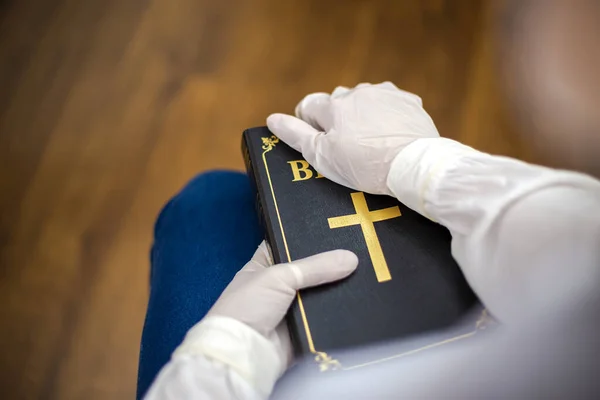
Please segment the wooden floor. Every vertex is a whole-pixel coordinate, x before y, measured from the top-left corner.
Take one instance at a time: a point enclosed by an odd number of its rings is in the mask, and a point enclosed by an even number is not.
[[[494,76],[491,35],[487,21],[486,1],[268,0],[17,0],[0,2],[0,313],[0,397],[4,399],[129,399],[134,397],[139,343],[148,292],[148,256],[153,223],[162,205],[196,173],[213,168],[243,169],[239,148],[242,129],[262,124],[270,112],[290,112],[305,93],[331,90],[336,86],[391,80],[404,89],[420,94],[441,133],[487,151],[526,158],[531,157],[508,122]]]

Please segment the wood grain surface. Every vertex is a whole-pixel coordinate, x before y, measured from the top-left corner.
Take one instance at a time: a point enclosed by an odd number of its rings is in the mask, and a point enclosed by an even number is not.
[[[296,103],[308,92],[332,90],[336,86],[390,80],[402,88],[421,95],[441,134],[490,152],[526,158],[531,156],[510,124],[495,77],[493,50],[486,1],[288,0],[44,0],[0,1],[0,318],[0,398],[8,399],[129,399],[134,397],[140,336],[148,293],[148,254],[154,220],[163,204],[196,173],[214,168],[244,169],[239,147],[242,129],[263,124],[269,112],[292,112]]]

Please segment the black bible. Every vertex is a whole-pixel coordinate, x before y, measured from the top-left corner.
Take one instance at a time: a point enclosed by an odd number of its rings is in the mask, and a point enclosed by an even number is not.
[[[257,211],[262,221],[272,256],[276,263],[285,263],[326,251],[341,248],[353,251],[359,257],[359,267],[350,277],[339,282],[300,291],[287,316],[293,346],[299,356],[311,355],[322,371],[354,368],[402,356],[468,337],[477,332],[486,316],[485,310],[472,313],[479,303],[450,253],[451,237],[447,229],[418,214],[391,197],[367,194],[341,186],[323,177],[303,159],[301,155],[281,141],[265,127],[247,129],[243,134],[242,147],[248,174],[256,190]],[[441,335],[432,335],[428,342],[416,345],[384,347],[375,352],[366,352],[359,358],[349,356],[342,350],[447,329],[466,316],[475,314],[473,324],[463,324],[460,332],[446,331]]]

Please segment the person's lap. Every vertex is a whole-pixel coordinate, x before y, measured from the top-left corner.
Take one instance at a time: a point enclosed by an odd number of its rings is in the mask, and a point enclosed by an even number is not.
[[[236,273],[251,257],[264,235],[256,215],[253,192],[247,176],[238,172],[216,171],[199,175],[195,178],[163,208],[156,222],[154,243],[151,251],[150,294],[147,313],[141,340],[137,397],[141,398],[188,330],[204,316]]]

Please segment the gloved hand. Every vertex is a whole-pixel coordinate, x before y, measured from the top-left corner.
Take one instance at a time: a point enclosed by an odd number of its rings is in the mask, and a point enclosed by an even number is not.
[[[269,129],[283,141],[303,154],[304,158],[319,172],[326,177],[344,186],[374,194],[392,194],[386,182],[393,160],[407,145],[420,138],[432,138],[440,136],[432,120],[423,108],[421,99],[416,95],[399,89],[389,81],[376,85],[360,84],[353,89],[341,87],[336,88],[331,95],[324,93],[316,93],[306,96],[296,107],[296,117],[282,114],[271,114],[266,121]]]
[[[258,248],[251,260],[239,271],[206,316],[225,316],[243,322],[264,336],[274,344],[282,368],[279,372],[279,377],[292,362],[292,350],[287,326],[283,320],[298,290],[331,282],[347,277],[355,270],[358,264],[358,259],[354,253],[346,250],[334,250],[284,264],[273,265],[264,241]]]

